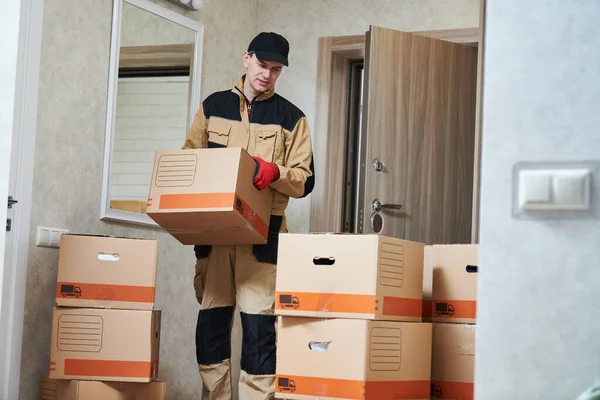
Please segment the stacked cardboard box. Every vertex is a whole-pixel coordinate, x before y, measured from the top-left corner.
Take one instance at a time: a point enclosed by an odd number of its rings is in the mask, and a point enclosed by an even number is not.
[[[141,398],[164,399],[166,390],[164,382],[155,382],[158,376],[161,318],[161,311],[154,310],[157,263],[157,241],[85,235],[63,235],[61,239],[56,294],[56,304],[53,311],[49,374],[42,379],[42,398],[52,398],[53,388],[57,399],[77,399],[100,398],[110,400],[134,399]]]
[[[478,245],[435,245],[425,247],[424,310],[424,319],[433,321],[433,330],[431,386],[431,399],[468,400],[474,399],[474,380],[477,284],[478,260]]]
[[[166,397],[166,386],[164,382],[155,381],[148,383],[118,382],[109,382],[78,380],[62,380],[52,379],[45,375],[41,379],[40,396],[40,400],[164,400]]]
[[[383,400],[400,399],[428,400],[430,395],[432,328],[431,323],[421,323],[424,244],[374,235],[300,234],[282,234],[280,238],[276,290],[276,311],[278,315],[276,397],[288,399],[325,399],[330,398]]]

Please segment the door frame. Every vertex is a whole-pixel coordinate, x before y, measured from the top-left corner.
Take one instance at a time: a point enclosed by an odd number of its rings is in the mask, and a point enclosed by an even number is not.
[[[31,207],[32,201],[39,80],[42,40],[44,0],[21,0],[16,81],[15,90],[10,179],[10,184],[14,191],[14,197],[20,202],[14,207],[11,240],[6,242],[9,247],[4,250],[11,255],[12,261],[3,267],[0,289],[0,399],[15,399],[19,396],[24,308],[30,236]],[[0,259],[0,263],[4,263],[4,259]]]
[[[311,196],[310,232],[340,232],[342,228],[342,209],[344,169],[339,167],[344,164],[344,150],[347,126],[346,115],[349,86],[347,75],[348,61],[356,59],[364,59],[365,51],[365,34],[351,36],[327,37],[319,38],[318,51],[316,97],[316,123],[313,138],[315,158],[315,174],[318,178]],[[484,0],[482,0],[480,14],[480,27],[472,28],[409,32],[416,34],[458,43],[478,43],[478,49],[475,142],[473,196],[473,212],[471,240],[473,244],[478,242],[479,186],[481,118],[483,49],[483,33]]]

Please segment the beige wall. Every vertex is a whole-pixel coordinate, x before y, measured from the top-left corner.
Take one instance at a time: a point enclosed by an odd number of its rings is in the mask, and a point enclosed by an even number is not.
[[[290,0],[259,0],[258,29],[275,31],[285,36],[290,41],[290,67],[286,68],[278,83],[278,92],[300,107],[307,116],[313,135],[315,123],[315,99],[318,37],[364,34],[369,28],[370,24],[406,31],[479,27],[479,0]],[[310,197],[299,201],[291,202],[288,210],[289,226],[297,231],[308,231],[309,227]]]
[[[54,0],[45,2],[37,132],[30,252],[28,266],[20,389],[20,399],[33,400],[38,398],[39,375],[48,371],[52,305],[54,299],[58,250],[34,247],[36,225],[68,228],[74,233],[110,234],[159,239],[159,263],[157,283],[157,308],[163,310],[160,379],[167,381],[170,400],[199,398],[201,385],[195,360],[195,327],[198,307],[191,286],[194,269],[193,249],[181,245],[167,235],[153,229],[137,228],[132,225],[103,222],[99,220],[103,155],[112,7],[112,0],[96,0],[93,7],[81,0]],[[242,72],[240,55],[252,36],[254,25],[246,22],[255,20],[257,0],[206,0],[202,10],[186,15],[205,24],[204,71],[202,82],[202,98],[214,91],[230,87]],[[234,340],[234,364],[239,365],[240,328],[236,321]],[[174,10],[181,9],[164,2],[158,3]],[[240,373],[236,368],[234,379]]]
[[[112,0],[97,0],[92,8],[80,0],[54,0],[45,2],[36,153],[32,234],[28,269],[20,400],[37,400],[39,375],[47,372],[52,308],[56,281],[57,250],[33,247],[35,226],[65,227],[76,233],[112,234],[137,237],[155,238],[159,240],[159,270],[157,284],[157,307],[163,311],[160,378],[168,382],[169,399],[199,398],[201,385],[195,364],[194,335],[197,307],[191,287],[194,257],[191,247],[184,247],[170,237],[155,230],[99,221],[102,171]],[[202,10],[184,14],[205,24],[205,38],[201,98],[214,91],[229,88],[242,72],[241,54],[257,30],[276,30],[289,38],[292,47],[291,65],[280,78],[278,91],[303,109],[314,127],[317,40],[319,36],[362,34],[371,23],[404,30],[440,29],[478,26],[479,0],[388,0],[370,1],[348,0],[205,0]],[[308,231],[309,199],[291,202],[288,214],[290,231]],[[241,340],[239,322],[235,321],[232,347],[234,368],[233,380],[237,381]],[[169,9],[180,10],[167,2],[155,1]]]

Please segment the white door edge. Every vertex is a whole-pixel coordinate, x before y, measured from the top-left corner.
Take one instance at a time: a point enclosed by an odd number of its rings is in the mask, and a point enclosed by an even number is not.
[[[19,202],[14,207],[12,215],[12,228],[7,237],[5,252],[7,256],[0,282],[0,399],[18,399],[19,390],[24,309],[28,258],[34,167],[34,161],[40,67],[44,0],[21,0],[21,10],[15,94],[11,167],[9,187],[10,193]]]

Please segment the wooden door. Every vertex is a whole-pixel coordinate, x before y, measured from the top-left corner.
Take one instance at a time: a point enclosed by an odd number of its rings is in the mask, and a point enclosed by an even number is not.
[[[360,195],[356,232],[375,233],[432,244],[441,243],[471,243],[471,233],[477,75],[477,48],[389,29],[372,26],[366,36],[365,57],[365,83],[361,140],[359,186]]]

